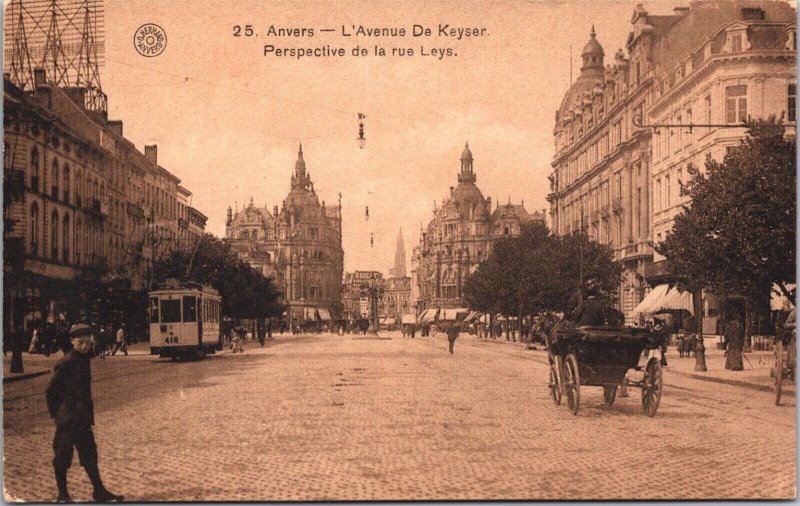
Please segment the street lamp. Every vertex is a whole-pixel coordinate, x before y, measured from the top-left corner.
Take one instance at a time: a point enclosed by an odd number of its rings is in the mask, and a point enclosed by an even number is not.
[[[370,309],[370,324],[367,330],[367,334],[377,336],[379,328],[378,315],[378,299],[383,293],[383,288],[377,285],[378,274],[374,272],[370,274],[369,283],[362,285],[362,289],[366,291],[369,299]]]

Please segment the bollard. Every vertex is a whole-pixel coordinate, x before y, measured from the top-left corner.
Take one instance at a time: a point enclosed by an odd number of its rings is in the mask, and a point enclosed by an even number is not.
[[[695,350],[696,360],[694,371],[701,372],[707,372],[706,362],[705,361],[705,353],[704,340],[702,334],[700,334],[697,341]]]

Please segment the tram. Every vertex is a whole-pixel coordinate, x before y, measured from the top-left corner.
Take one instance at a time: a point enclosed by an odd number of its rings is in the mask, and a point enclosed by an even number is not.
[[[172,285],[149,293],[149,315],[150,353],[161,357],[180,358],[200,358],[207,354],[214,354],[221,342],[220,324],[221,320],[221,298],[214,288],[190,282],[178,287],[174,282]]]

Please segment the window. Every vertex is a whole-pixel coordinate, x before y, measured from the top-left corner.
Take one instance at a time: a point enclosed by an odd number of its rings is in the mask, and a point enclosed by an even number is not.
[[[680,149],[683,143],[682,139],[683,137],[683,127],[678,126],[677,131],[677,142],[675,147],[676,151]],[[676,125],[683,125],[683,120],[682,115],[676,115]]]
[[[741,34],[730,35],[731,48],[731,52],[741,52],[742,50],[742,41]]]
[[[689,126],[690,124],[690,126],[687,130],[685,138],[686,143],[690,143],[691,142],[692,128],[691,129],[693,119],[692,114],[692,109],[690,108],[686,110],[686,121]]]
[[[31,251],[34,255],[38,255],[39,250],[38,246],[39,242],[39,205],[35,202],[31,205],[30,216],[30,243]]]
[[[197,321],[197,301],[196,297],[192,296],[183,296],[183,322],[193,322]]]
[[[657,179],[656,181],[655,196],[655,201],[654,203],[655,211],[660,211],[661,209],[661,179]]]
[[[788,98],[787,103],[788,121],[792,122],[796,121],[796,84],[788,84]]]
[[[62,238],[62,261],[65,263],[69,263],[69,241],[70,235],[69,231],[70,227],[70,219],[68,214],[65,214],[63,219]]]
[[[69,203],[70,193],[70,168],[68,164],[65,164],[63,170],[63,198],[64,202]]]
[[[58,214],[55,210],[51,215],[50,232],[51,260],[56,261],[58,260],[58,230],[59,218]]]
[[[665,178],[665,207],[668,208],[671,206],[671,179],[669,175],[668,174]]]
[[[58,165],[57,160],[54,159],[52,163],[51,174],[51,196],[54,198],[58,198]]]
[[[181,321],[180,300],[160,300],[161,323],[177,323]]]
[[[37,147],[33,147],[31,154],[30,162],[31,166],[31,187],[33,191],[38,192],[39,190],[39,179],[40,173],[39,168],[39,152]]]
[[[712,103],[711,96],[709,95],[708,94],[705,98],[706,123],[709,126],[712,122]],[[707,126],[707,131],[710,130],[710,125],[708,128]]]
[[[728,86],[725,91],[726,99],[726,122],[730,124],[741,123],[747,120],[747,85]]]
[[[155,324],[159,323],[159,314],[158,297],[151,297],[150,300],[149,310],[150,316],[150,323]]]

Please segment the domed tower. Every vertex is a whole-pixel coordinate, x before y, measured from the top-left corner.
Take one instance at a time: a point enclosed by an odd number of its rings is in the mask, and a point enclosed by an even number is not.
[[[473,170],[473,157],[467,141],[461,156],[461,170],[458,177],[458,183],[476,183],[476,176]]]
[[[583,63],[581,69],[581,75],[602,75],[604,70],[604,51],[602,47],[596,39],[596,34],[593,24],[592,26],[590,34],[590,39],[585,46],[582,52],[582,59]]]

